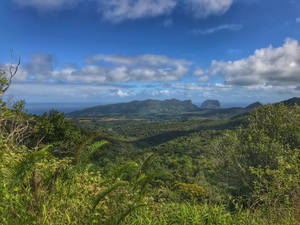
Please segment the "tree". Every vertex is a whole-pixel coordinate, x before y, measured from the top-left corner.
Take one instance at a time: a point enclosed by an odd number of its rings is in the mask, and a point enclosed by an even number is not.
[[[18,61],[15,65],[13,62],[13,52],[11,55],[11,62],[8,67],[8,71],[6,72],[5,70],[1,69],[0,70],[0,98],[1,98],[11,85],[14,77],[15,77],[19,69],[21,62],[21,58],[19,57]]]
[[[262,203],[274,204],[280,202],[293,200],[300,186],[299,181],[300,173],[299,169],[300,129],[300,108],[296,106],[289,108],[280,103],[276,105],[269,105],[258,109],[250,115],[247,126],[239,128],[233,131],[229,131],[214,144],[214,156],[217,160],[217,171],[218,181],[222,183],[233,196],[236,199],[242,199],[243,203],[247,203],[253,206]]]

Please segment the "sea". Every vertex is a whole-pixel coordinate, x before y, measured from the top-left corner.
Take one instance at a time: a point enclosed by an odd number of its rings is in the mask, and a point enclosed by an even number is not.
[[[68,113],[86,108],[96,106],[103,105],[105,104],[97,103],[84,103],[80,102],[82,103],[26,103],[25,110],[27,112],[31,114],[40,115],[44,113],[54,109],[64,113]]]

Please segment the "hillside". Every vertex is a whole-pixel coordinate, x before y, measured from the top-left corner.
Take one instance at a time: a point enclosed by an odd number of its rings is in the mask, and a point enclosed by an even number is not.
[[[251,112],[260,106],[262,103],[256,102],[244,108],[239,107],[229,108],[220,108],[220,102],[216,100],[205,100],[200,108],[195,105],[189,100],[183,101],[175,99],[161,101],[157,100],[134,101],[127,103],[123,103],[100,106],[92,107],[70,113],[67,115],[74,118],[85,118],[100,117],[106,120],[111,120],[138,119],[165,120],[197,119],[205,118],[224,119]]]
[[[120,225],[133,224],[141,225],[158,224],[188,224],[227,224],[263,225],[300,224],[291,222],[298,218],[295,212],[299,204],[292,201],[299,198],[298,192],[300,185],[297,181],[300,175],[298,155],[300,131],[299,107],[287,107],[282,104],[272,104],[261,107],[257,102],[245,108],[218,109],[214,110],[195,108],[191,102],[174,100],[160,101],[149,100],[142,102],[133,102],[121,107],[124,113],[130,113],[165,112],[170,116],[188,109],[184,114],[208,116],[216,115],[220,117],[245,112],[229,119],[205,119],[201,118],[173,121],[154,121],[143,119],[105,120],[99,117],[78,118],[86,123],[79,127],[63,114],[53,110],[40,116],[32,116],[22,112],[22,102],[16,105],[14,109],[0,108],[0,114],[4,120],[0,121],[0,148],[4,151],[0,155],[0,176],[3,180],[0,184],[0,210],[3,215],[0,219],[0,224],[42,224],[50,217],[54,224]],[[11,122],[15,122],[29,134],[25,139],[10,128]],[[233,211],[229,208],[237,202],[240,211]],[[271,223],[268,215],[275,215],[276,221]],[[259,107],[255,114],[245,113]],[[159,108],[161,103],[163,110],[154,110],[154,106]],[[214,217],[211,222],[207,222],[207,217]],[[241,221],[255,221],[251,223],[241,223]],[[135,110],[127,105],[138,106]],[[267,156],[269,161],[260,160]],[[20,144],[16,144],[15,140],[21,140]],[[54,217],[52,209],[57,210]],[[182,212],[186,213],[177,219]],[[277,223],[278,217],[283,218]],[[259,198],[259,205],[255,205]]]
[[[207,100],[203,102],[201,106],[201,108],[206,109],[217,109],[221,108],[221,105],[219,101],[217,100]]]
[[[100,116],[111,115],[142,116],[154,114],[178,114],[186,112],[192,112],[198,110],[198,107],[189,100],[183,101],[173,99],[163,101],[157,100],[133,101],[128,103],[124,103],[114,104],[102,106],[98,106],[77,111],[70,113],[69,116],[76,117],[87,117]]]
[[[253,103],[247,106],[246,109],[255,109],[262,106],[262,105],[264,105],[259,102],[254,102],[256,103]]]
[[[287,106],[300,105],[300,98],[295,97],[284,101],[282,101],[283,104]]]

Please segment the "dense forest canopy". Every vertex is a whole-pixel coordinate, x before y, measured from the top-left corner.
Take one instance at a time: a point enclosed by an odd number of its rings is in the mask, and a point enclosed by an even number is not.
[[[1,102],[0,117],[0,224],[110,224],[114,225],[123,224],[192,224],[300,224],[300,160],[299,156],[300,142],[300,107],[290,102],[262,106],[257,103],[252,108],[257,108],[252,112],[226,119],[193,118],[161,121],[144,119],[98,120],[82,114],[80,119],[68,118],[63,113],[53,110],[40,116],[31,115],[23,112],[25,101],[16,102],[10,109],[2,98],[18,69],[18,65],[13,67],[10,74],[1,71],[0,84]],[[193,111],[195,106],[188,102],[155,102],[156,111],[165,106],[173,111],[168,104],[185,104]],[[124,110],[123,105],[116,105],[107,109],[112,110]]]

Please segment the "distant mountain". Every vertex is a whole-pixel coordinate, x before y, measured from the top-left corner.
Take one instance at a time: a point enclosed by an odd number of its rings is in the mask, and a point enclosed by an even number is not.
[[[206,118],[223,119],[230,118],[249,113],[263,105],[259,102],[253,103],[244,108],[240,107],[226,108],[220,108],[220,102],[216,100],[208,100],[203,103],[201,107],[194,105],[190,100],[182,101],[176,99],[164,100],[165,101],[151,100],[139,101],[134,101],[127,103],[123,103],[99,106],[88,108],[67,114],[69,117],[78,117],[82,118],[89,117],[102,117],[105,119],[114,119],[119,120],[124,118],[139,119],[162,120],[176,120],[194,118]],[[295,104],[300,105],[300,98],[293,98],[282,102],[287,105],[293,105]]]
[[[201,106],[201,108],[206,109],[217,109],[221,108],[221,105],[219,101],[217,100],[207,100],[203,102]]]
[[[67,115],[74,117],[89,117],[110,115],[131,116],[143,116],[155,114],[169,114],[171,115],[183,113],[196,111],[200,109],[189,100],[185,101],[181,101],[176,99],[172,99],[163,101],[157,100],[153,100],[149,100],[141,101],[133,101],[128,103],[110,104],[112,105],[99,106],[88,108],[70,113]]]
[[[253,103],[247,106],[246,109],[251,110],[253,110],[262,106],[264,105],[259,102],[254,102],[256,103]]]
[[[299,105],[300,107],[300,98],[295,97],[287,100],[283,101],[282,102],[282,103],[288,106]]]

